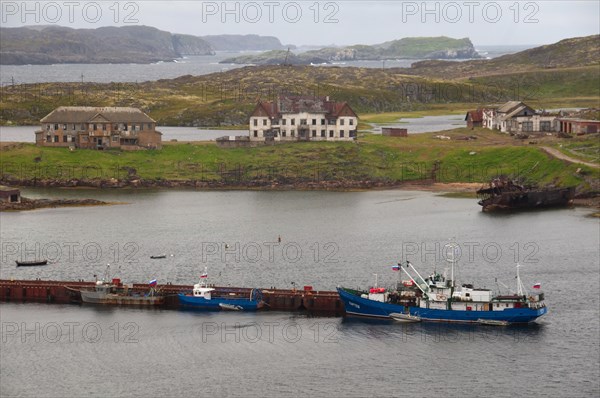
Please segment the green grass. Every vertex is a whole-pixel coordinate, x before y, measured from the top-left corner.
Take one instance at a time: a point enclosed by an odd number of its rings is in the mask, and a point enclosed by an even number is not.
[[[462,128],[444,134],[456,138],[466,135],[477,135],[479,139],[472,141],[434,139],[435,134],[417,134],[404,139],[364,133],[358,142],[316,142],[284,144],[266,147],[223,149],[211,143],[166,144],[162,150],[133,152],[78,150],[71,152],[62,148],[43,148],[28,144],[21,144],[2,150],[2,172],[18,178],[53,178],[64,181],[75,178],[103,179],[127,177],[129,171],[143,179],[156,180],[246,181],[258,179],[274,179],[293,182],[313,180],[358,181],[370,180],[391,183],[401,181],[430,179],[435,163],[439,161],[436,180],[440,182],[473,182],[482,183],[499,174],[518,176],[526,181],[563,186],[576,185],[585,190],[591,189],[585,175],[575,173],[580,166],[588,176],[597,176],[598,172],[586,167],[569,164],[548,156],[537,147],[524,145],[504,135],[480,129],[473,130]]]

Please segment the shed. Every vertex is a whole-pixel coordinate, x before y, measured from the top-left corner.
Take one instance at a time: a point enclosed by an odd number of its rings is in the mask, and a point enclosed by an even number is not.
[[[386,136],[395,137],[407,137],[408,135],[407,129],[405,128],[386,127],[382,127],[382,135]]]
[[[8,203],[20,203],[21,199],[20,190],[16,188],[12,188],[5,186],[0,186],[0,201]]]

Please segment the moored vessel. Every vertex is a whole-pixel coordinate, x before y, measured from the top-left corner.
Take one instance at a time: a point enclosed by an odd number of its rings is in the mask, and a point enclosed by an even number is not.
[[[235,311],[255,311],[263,306],[262,293],[257,289],[252,289],[247,296],[243,296],[236,292],[219,292],[214,288],[208,286],[207,281],[208,275],[205,268],[205,272],[201,275],[200,280],[193,288],[191,294],[183,292],[178,295],[180,305],[189,308],[201,310],[209,310],[218,311],[222,310]]]
[[[79,290],[81,297],[82,303],[107,305],[128,306],[157,306],[163,304],[165,297],[157,293],[155,288],[156,284],[155,280],[151,281],[149,291],[144,293],[133,291],[126,286],[122,286],[119,279],[113,279],[112,282],[97,281],[94,287],[90,289],[83,289]]]
[[[410,279],[410,283],[398,283],[394,289],[372,288],[368,291],[355,290],[341,287],[337,289],[348,315],[397,320],[404,322],[415,322],[424,321],[469,323],[501,326],[517,323],[530,323],[548,312],[544,302],[544,294],[538,289],[533,293],[527,293],[520,279],[519,266],[517,264],[517,292],[503,295],[494,295],[490,289],[475,288],[470,284],[464,284],[457,288],[453,280],[435,271],[424,279],[408,260],[404,265],[393,267],[402,270]]]

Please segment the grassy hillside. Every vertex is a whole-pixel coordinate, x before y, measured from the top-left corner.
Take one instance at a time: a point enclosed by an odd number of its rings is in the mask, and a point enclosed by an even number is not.
[[[591,36],[566,39],[556,43],[530,49],[520,52],[503,56],[489,60],[477,60],[458,63],[443,61],[424,61],[413,64],[411,68],[404,68],[402,73],[450,79],[455,79],[479,76],[498,75],[507,73],[511,74],[517,72],[535,71],[547,69],[569,68],[595,65],[597,69],[600,62],[600,34]]]
[[[75,178],[82,179],[139,178],[153,180],[191,180],[241,183],[262,180],[295,183],[306,181],[377,181],[387,184],[403,181],[431,179],[433,166],[438,162],[437,180],[443,182],[485,182],[495,175],[502,174],[518,175],[527,181],[535,181],[541,184],[578,185],[580,193],[597,190],[592,181],[598,181],[598,171],[554,159],[536,147],[500,134],[481,129],[458,129],[446,134],[453,140],[438,140],[434,134],[421,134],[402,139],[369,134],[362,135],[358,142],[338,143],[299,143],[253,148],[221,149],[213,143],[169,144],[159,151],[128,152],[79,150],[72,152],[62,148],[42,148],[29,144],[19,144],[2,149],[2,175],[19,179],[54,179],[65,182]],[[470,141],[457,140],[467,135],[476,135],[478,139]]]
[[[39,120],[58,106],[74,105],[87,106],[132,106],[142,109],[162,125],[178,125],[216,127],[239,126],[247,124],[248,116],[258,99],[273,99],[280,93],[329,96],[337,101],[348,101],[359,115],[367,113],[410,112],[441,110],[442,114],[453,109],[465,110],[492,103],[501,103],[519,98],[541,108],[562,106],[597,107],[600,96],[600,74],[595,66],[587,67],[506,74],[453,81],[405,75],[394,69],[376,69],[345,67],[276,66],[238,68],[227,72],[200,76],[184,76],[180,78],[135,84],[51,83],[0,87],[0,124],[37,124]]]

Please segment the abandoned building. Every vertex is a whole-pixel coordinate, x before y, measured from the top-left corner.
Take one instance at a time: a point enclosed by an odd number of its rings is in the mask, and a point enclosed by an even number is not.
[[[19,189],[0,185],[0,202],[11,203],[19,203],[21,202],[21,198],[20,191]]]
[[[41,120],[41,129],[35,132],[37,146],[66,147],[103,150],[108,149],[136,150],[141,149],[161,149],[162,133],[156,130],[156,122],[146,114],[137,108],[125,107],[83,107],[70,106],[57,108]]]
[[[350,141],[356,139],[358,118],[356,114],[347,102],[335,102],[326,97],[300,96],[280,96],[274,101],[259,101],[250,116],[249,125],[249,136],[251,141]]]
[[[577,135],[592,134],[600,132],[600,120],[590,120],[574,118],[563,118],[557,118],[558,132],[565,133]]]
[[[524,103],[520,101],[510,101],[497,108],[485,108],[481,109],[481,126],[485,128],[496,130],[511,134],[543,132],[556,132],[556,115],[550,114],[543,112],[539,112]],[[477,117],[473,113],[479,111],[470,111],[465,119],[469,127],[478,127],[474,124]],[[469,113],[474,121],[469,126]]]

